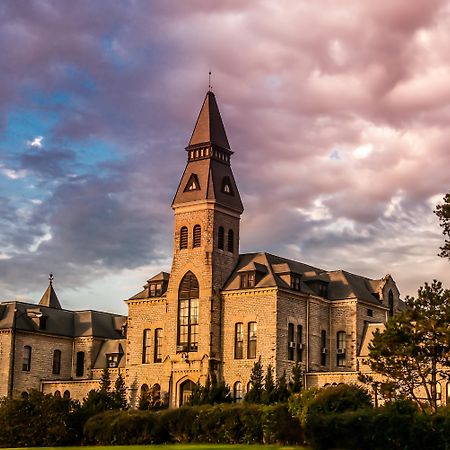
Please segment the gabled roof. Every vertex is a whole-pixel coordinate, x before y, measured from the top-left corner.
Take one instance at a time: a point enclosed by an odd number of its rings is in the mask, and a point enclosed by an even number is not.
[[[156,275],[152,277],[148,280],[146,281],[149,283],[153,282],[157,282],[168,281],[170,277],[170,274],[166,272],[162,271]]]
[[[206,95],[198,117],[190,140],[188,146],[195,146],[201,144],[213,144],[225,149],[230,150],[230,146],[228,141],[223,123],[213,91],[208,91]]]

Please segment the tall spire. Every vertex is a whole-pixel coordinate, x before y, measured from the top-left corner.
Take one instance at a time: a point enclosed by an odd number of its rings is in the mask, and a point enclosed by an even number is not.
[[[214,94],[210,89],[207,93],[200,112],[188,146],[189,147],[205,144],[212,144],[230,151],[230,147],[222,120]]]
[[[52,273],[50,273],[49,276],[49,284],[41,299],[39,303],[39,305],[58,309],[62,309],[59,300],[53,287],[53,280],[54,278]]]

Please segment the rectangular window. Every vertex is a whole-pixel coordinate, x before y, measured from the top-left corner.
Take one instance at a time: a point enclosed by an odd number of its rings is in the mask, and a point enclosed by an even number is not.
[[[296,291],[300,291],[300,277],[297,275],[292,275],[291,278],[291,289],[295,290]]]
[[[108,354],[106,355],[107,361],[107,367],[110,368],[117,368],[119,364],[119,355],[117,354]]]
[[[297,325],[297,360],[298,362],[302,362],[303,350],[303,340],[302,325]]]
[[[162,294],[162,284],[160,283],[156,283],[158,284],[150,284],[150,297],[160,297]]]
[[[289,322],[288,327],[288,360],[294,361],[295,349],[296,345],[294,335],[294,324]]]
[[[337,362],[337,366],[340,367],[345,366],[345,360],[346,354],[345,356],[346,346],[346,333],[343,331],[338,331],[336,337],[336,345],[337,349],[336,352]]]
[[[147,364],[151,362],[150,357],[151,359],[151,330],[149,329],[145,329],[143,335],[143,345],[142,362],[143,364]]]
[[[242,359],[244,356],[243,350],[244,340],[243,323],[236,323],[235,326],[235,359]]]
[[[321,354],[320,363],[323,367],[324,366],[327,364],[327,350],[328,352],[327,345],[327,335],[325,330],[322,330],[321,333]]]
[[[256,358],[256,354],[257,336],[256,334],[257,330],[256,322],[249,322],[248,325],[248,347],[247,358],[252,359]]]
[[[164,331],[160,328],[156,329],[155,330],[155,341],[154,362],[158,363],[162,362],[162,337],[163,339],[162,331]]]
[[[84,374],[84,366],[85,354],[83,351],[79,351],[78,353],[77,351],[76,366],[76,376],[83,376]]]
[[[59,350],[54,350],[53,356],[52,373],[56,375],[60,374],[61,362],[61,351]]]
[[[198,347],[198,339],[199,327],[198,323],[199,309],[199,299],[198,298],[194,299],[191,299],[190,316],[190,347],[189,351],[197,351]]]
[[[253,272],[249,272],[241,274],[240,279],[240,286],[242,289],[251,288],[255,286],[255,273]]]
[[[373,310],[371,309],[367,309],[367,316],[372,317],[373,317]]]
[[[24,346],[23,351],[22,370],[22,371],[26,371],[29,372],[31,369],[31,347],[29,346]]]

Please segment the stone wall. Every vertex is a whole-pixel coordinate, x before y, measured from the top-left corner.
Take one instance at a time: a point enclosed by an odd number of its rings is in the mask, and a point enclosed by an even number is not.
[[[11,330],[0,331],[0,378],[2,381],[0,384],[0,398],[8,395],[10,384],[11,370],[10,372],[11,362],[12,334]]]

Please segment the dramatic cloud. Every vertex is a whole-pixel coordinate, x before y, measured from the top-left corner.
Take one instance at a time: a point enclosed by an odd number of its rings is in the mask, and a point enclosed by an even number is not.
[[[450,139],[450,2],[377,1],[226,1],[159,2],[131,0],[121,2],[83,1],[67,3],[51,0],[29,3],[7,1],[0,4],[0,40],[3,52],[0,62],[0,291],[1,297],[29,296],[37,300],[48,272],[53,271],[63,304],[107,309],[140,288],[136,273],[143,281],[155,271],[170,269],[172,218],[170,203],[185,164],[185,147],[207,87],[209,70],[233,151],[233,167],[246,209],[242,220],[241,251],[266,250],[329,269],[341,268],[377,278],[390,271],[404,294],[413,293],[421,282],[440,277],[449,286],[448,263],[436,256],[441,241],[440,230],[432,209],[450,187],[448,143]]]

